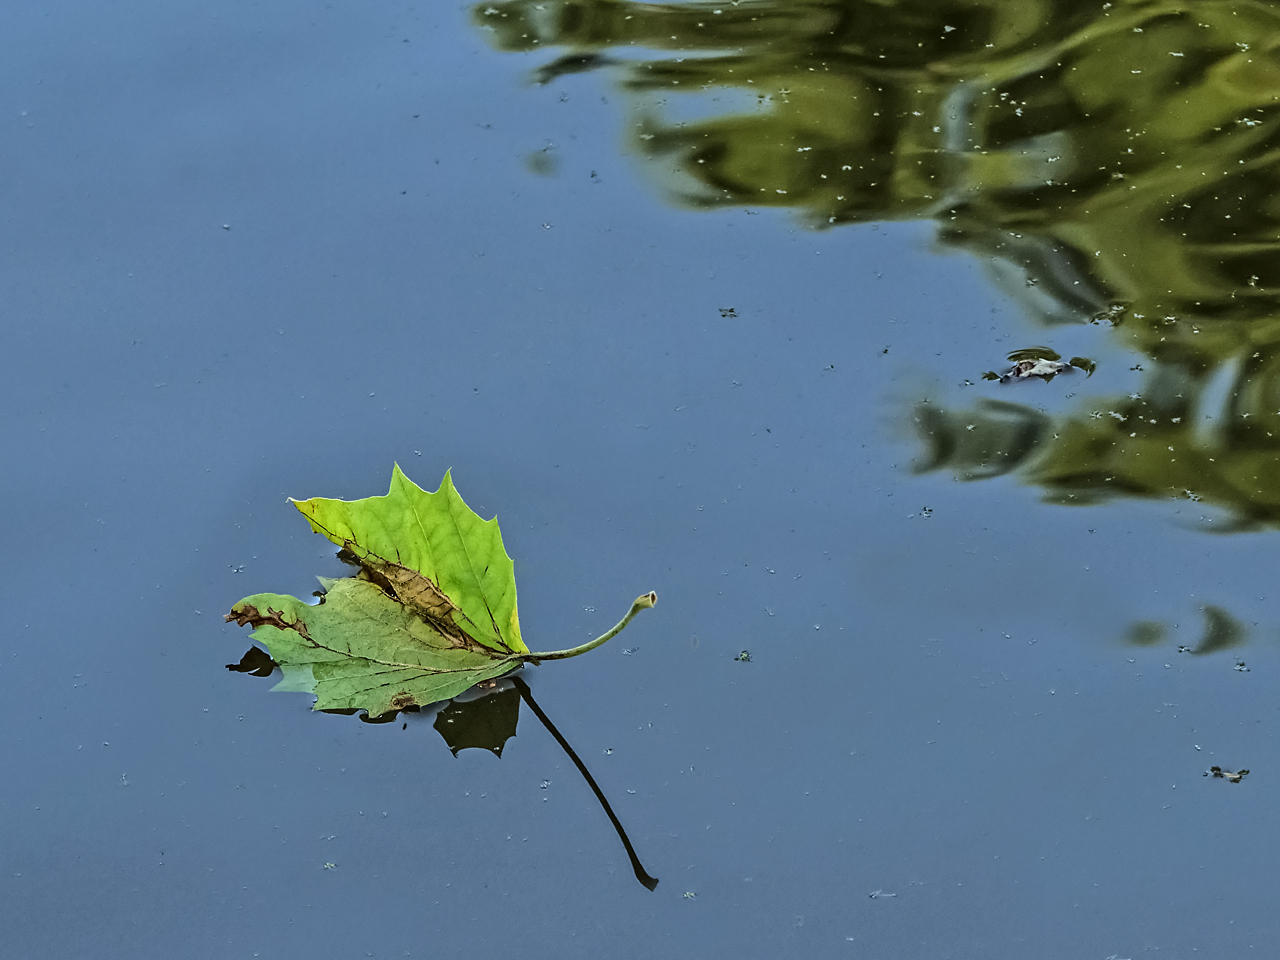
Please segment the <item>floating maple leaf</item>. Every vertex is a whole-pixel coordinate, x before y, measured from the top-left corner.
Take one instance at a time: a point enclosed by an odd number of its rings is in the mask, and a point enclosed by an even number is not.
[[[349,502],[320,498],[293,502],[315,529],[339,546],[361,569],[356,577],[322,581],[327,590],[317,605],[286,595],[260,594],[239,601],[224,619],[255,627],[252,638],[265,645],[284,676],[275,689],[313,692],[317,710],[363,709],[372,717],[451,699],[478,683],[504,675],[525,663],[577,656],[611,639],[641,610],[653,606],[657,598],[652,591],[636,599],[624,619],[592,642],[564,650],[532,654],[520,636],[513,565],[503,546],[496,519],[484,521],[464,503],[447,473],[436,493],[426,493],[395,467],[388,495]]]

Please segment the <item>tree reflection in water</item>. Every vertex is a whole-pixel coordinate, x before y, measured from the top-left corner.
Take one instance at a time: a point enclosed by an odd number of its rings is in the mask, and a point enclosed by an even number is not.
[[[1060,503],[1092,502],[1115,495],[1202,500],[1227,513],[1227,531],[1277,525],[1280,513],[1280,7],[1246,0],[1123,0],[1086,7],[1071,0],[752,0],[666,4],[589,0],[515,0],[476,4],[473,19],[502,51],[565,48],[534,80],[602,67],[617,72],[628,99],[630,146],[664,172],[663,188],[675,202],[692,207],[769,206],[791,209],[817,229],[881,220],[933,219],[942,242],[978,256],[1042,324],[1106,324],[1122,344],[1147,356],[1142,388],[1125,397],[1093,397],[1072,414],[1050,418],[1024,405],[990,401],[962,414],[921,406],[916,419],[930,449],[924,469],[949,469],[970,480],[1012,471]]]

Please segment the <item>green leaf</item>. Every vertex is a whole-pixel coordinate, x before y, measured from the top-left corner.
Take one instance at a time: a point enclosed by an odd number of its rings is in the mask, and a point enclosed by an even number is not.
[[[654,592],[638,596],[621,622],[591,642],[563,650],[532,654],[520,637],[513,565],[503,546],[496,520],[484,521],[461,500],[448,474],[434,495],[416,486],[395,466],[389,494],[351,502],[319,498],[294,503],[315,529],[340,546],[340,554],[360,565],[359,576],[321,582],[327,591],[316,604],[277,594],[259,594],[238,602],[224,619],[255,627],[252,637],[270,650],[271,660],[246,658],[232,670],[251,670],[278,663],[284,677],[274,689],[313,692],[317,710],[366,710],[370,719],[450,699],[473,686],[508,673],[525,663],[576,657],[604,643],[621,631],[639,611],[656,604]]]
[[[519,629],[513,562],[504,549],[496,518],[484,522],[459,496],[447,472],[436,494],[426,492],[408,479],[396,464],[388,495],[353,501],[319,498],[293,502],[317,531],[346,550],[362,564],[368,576],[449,636],[458,633],[499,653],[528,653]]]
[[[460,645],[388,595],[373,581],[356,578],[335,580],[323,603],[311,605],[291,596],[262,594],[244,599],[234,606],[227,619],[255,627],[253,639],[265,645],[285,676],[275,689],[311,692],[316,695],[315,709],[366,709],[371,717],[449,699],[482,681],[496,677],[519,666],[519,658],[498,657]]]

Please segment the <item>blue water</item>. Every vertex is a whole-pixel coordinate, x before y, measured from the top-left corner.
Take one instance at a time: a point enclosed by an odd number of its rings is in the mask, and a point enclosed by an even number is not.
[[[1274,533],[1212,536],[1195,501],[1123,501],[1064,508],[1010,476],[966,485],[944,471],[922,474],[912,410],[923,400],[961,410],[982,395],[1062,411],[1073,393],[1127,390],[1134,355],[1103,327],[1071,328],[1054,342],[1099,361],[1099,375],[1001,387],[978,379],[1010,351],[1048,336],[977,258],[938,245],[930,222],[863,224],[816,232],[785,210],[671,207],[623,142],[622,93],[607,70],[528,85],[549,55],[494,52],[461,5],[61,3],[15,6],[0,16],[0,222],[4,376],[0,381],[0,477],[9,561],[1,590],[5,713],[0,925],[11,957],[1093,957],[1264,955],[1280,934],[1273,909],[1276,769]],[[642,889],[596,800],[555,742],[527,712],[500,759],[481,749],[452,756],[426,714],[379,726],[309,711],[309,698],[227,670],[250,642],[221,616],[240,597],[266,590],[306,595],[341,566],[285,499],[383,494],[394,462],[432,490],[446,469],[481,516],[497,515],[517,571],[524,636],[536,650],[581,643],[613,624],[636,594],[655,589],[660,603],[599,652],[524,672],[539,701],[599,780],[658,888]],[[1211,656],[1178,654],[1202,636],[1206,604],[1231,612],[1249,643]],[[1161,645],[1126,644],[1135,622],[1166,622]],[[1212,764],[1253,771],[1240,785],[1202,776]]]

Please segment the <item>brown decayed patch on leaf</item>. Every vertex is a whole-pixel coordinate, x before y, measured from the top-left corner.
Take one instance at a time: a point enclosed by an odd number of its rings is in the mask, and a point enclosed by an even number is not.
[[[224,621],[229,622],[235,621],[239,626],[250,625],[254,627],[265,625],[294,630],[307,640],[311,639],[304,622],[300,620],[290,623],[284,620],[282,612],[268,608],[265,616],[253,604],[240,604],[224,617]]]
[[[458,609],[439,589],[436,584],[420,573],[396,563],[382,562],[375,564],[366,564],[371,571],[380,575],[393,587],[396,595],[403,603],[421,612],[427,619],[453,622],[453,612]]]
[[[455,647],[486,654],[491,649],[473,638],[458,623],[454,616],[461,611],[440,589],[437,584],[420,572],[360,547],[354,540],[344,540],[338,554],[339,560],[360,567],[360,576],[378,585],[389,597],[403,604],[430,625]],[[324,526],[313,518],[309,518],[312,525],[328,531]]]
[[[397,563],[384,561],[371,555],[361,562],[361,572],[365,578],[376,584],[393,599],[401,603],[434,628],[455,647],[485,653],[490,649],[472,638],[455,620],[454,613],[459,610],[439,589],[436,584],[419,572]]]
[[[392,697],[390,701],[390,706],[397,711],[408,709],[419,705],[415,697],[407,691],[401,691]]]

